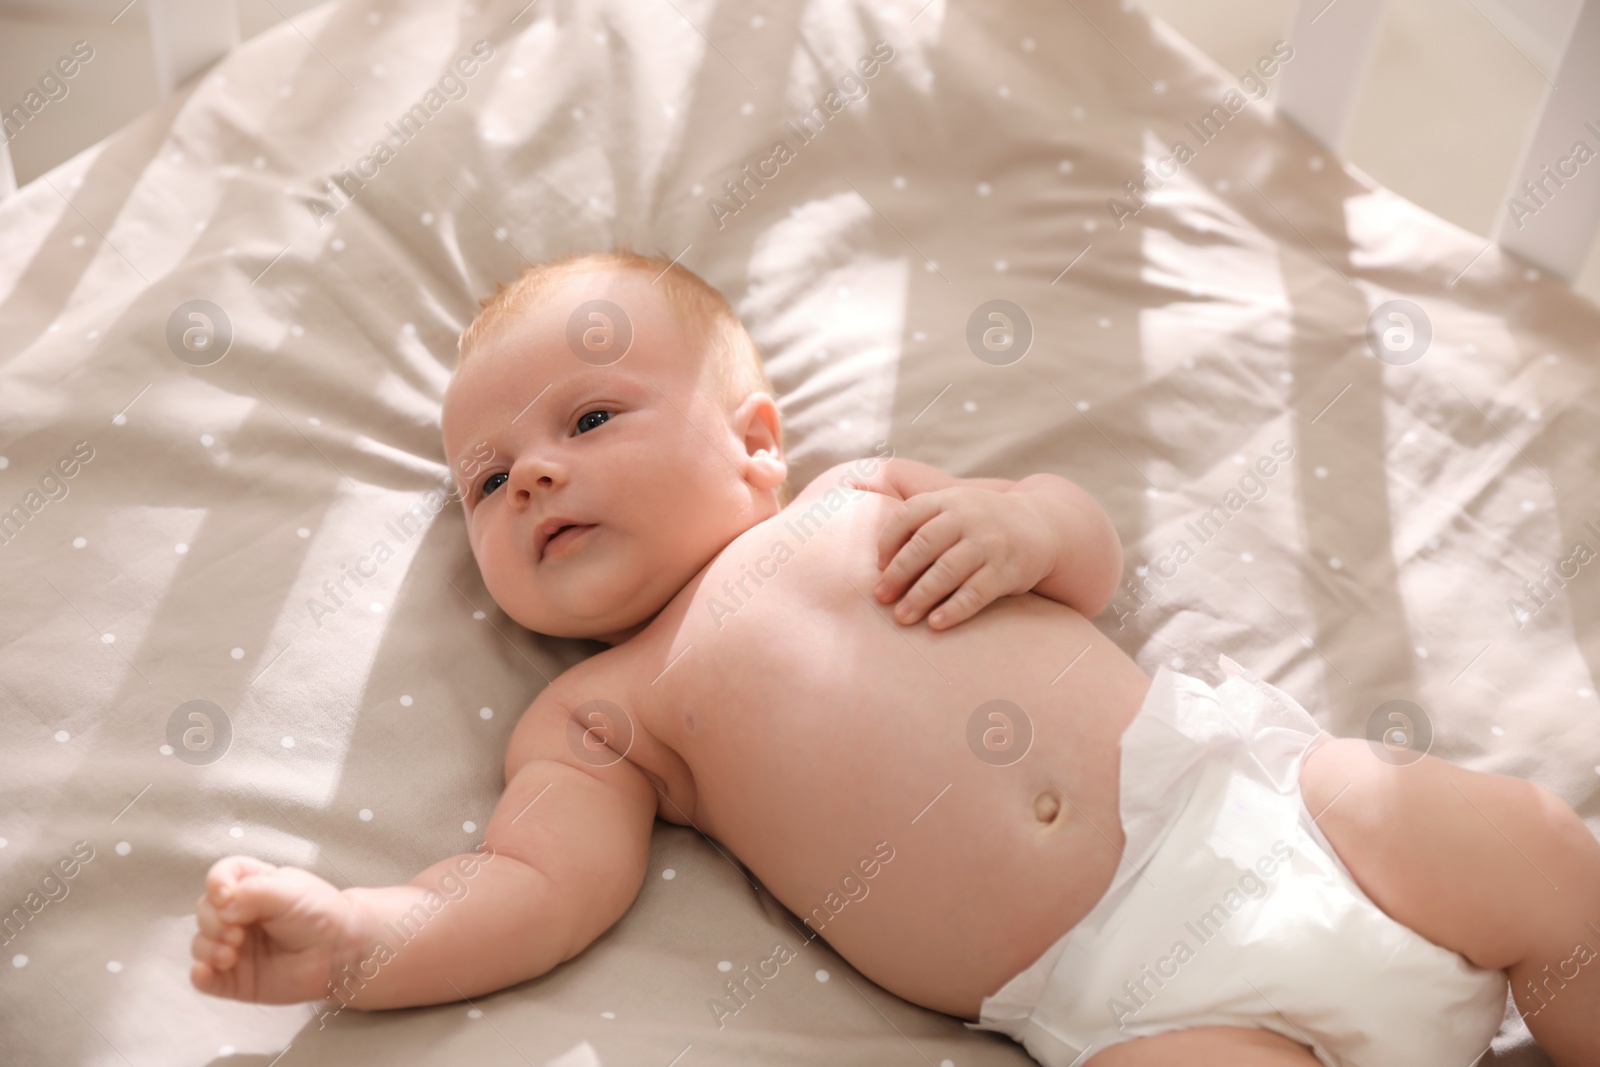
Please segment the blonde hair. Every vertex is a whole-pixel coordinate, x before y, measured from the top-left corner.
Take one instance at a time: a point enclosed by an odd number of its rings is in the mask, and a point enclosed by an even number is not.
[[[729,414],[752,392],[763,391],[776,399],[777,393],[767,375],[755,343],[723,294],[685,266],[660,256],[643,255],[624,248],[609,252],[584,253],[526,267],[512,283],[497,283],[496,292],[479,300],[480,311],[458,338],[458,368],[474,348],[512,318],[530,307],[558,280],[583,271],[632,270],[651,275],[687,333],[703,333],[709,338],[700,376],[701,387],[708,387]],[[787,480],[778,489],[779,506],[786,506],[792,496]],[[783,453],[781,421],[777,448]]]

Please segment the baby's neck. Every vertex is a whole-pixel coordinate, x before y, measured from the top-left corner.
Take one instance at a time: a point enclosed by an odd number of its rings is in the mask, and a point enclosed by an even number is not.
[[[623,643],[640,633],[650,625],[659,614],[657,613],[631,627],[624,629],[612,634],[604,635],[597,635],[595,639],[600,641],[609,646],[614,647]]]
[[[665,611],[685,596],[686,591],[690,597],[716,561],[737,538],[737,536],[711,555],[693,576],[658,609],[647,618],[632,626],[606,635],[595,635],[594,639],[613,647],[625,643],[645,630]],[[743,535],[760,523],[751,523],[739,536]]]

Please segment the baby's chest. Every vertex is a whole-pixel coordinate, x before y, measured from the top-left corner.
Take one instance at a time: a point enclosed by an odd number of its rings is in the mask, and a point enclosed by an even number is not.
[[[877,577],[878,534],[899,501],[864,493],[836,512],[793,509],[737,538],[702,576],[638,673],[653,732],[691,767],[700,799],[747,805],[759,795],[785,807],[803,800],[813,810],[835,803],[877,807],[864,792],[881,792],[885,804],[925,784],[911,770],[992,771],[969,737],[977,720],[979,736],[994,723],[982,709],[1001,705],[1026,709],[1016,717],[1038,725],[1039,744],[1077,683],[1093,674],[1093,664],[1054,685],[1067,651],[1081,651],[1094,629],[1076,613],[1035,595],[1002,598],[954,629],[935,633],[924,622],[905,627],[871,593]]]
[[[830,737],[842,733],[874,739],[906,729],[905,714],[962,714],[993,698],[1034,693],[1058,674],[1063,630],[1088,627],[1076,613],[1034,595],[1001,598],[958,627],[937,633],[922,622],[907,627],[894,619],[893,605],[876,599],[880,534],[902,501],[862,491],[830,508],[826,498],[803,501],[741,535],[721,553],[685,596],[652,659],[651,691],[662,716],[680,725],[686,739],[708,739],[707,728],[719,724],[735,736],[759,728],[765,737]]]
[[[900,642],[889,606],[878,602],[871,592],[880,574],[876,564],[878,536],[894,500],[864,492],[831,511],[820,500],[807,510],[792,508],[740,536],[722,552],[687,599],[672,638],[672,654],[684,669],[669,690],[698,721],[717,711],[746,719],[796,714],[809,721],[831,711],[842,711],[880,685],[897,686],[913,661],[882,656],[883,642]]]
[[[883,526],[900,502],[865,490],[850,496],[837,492],[798,503],[740,535],[721,553],[692,594],[685,619],[688,628],[705,640],[771,640],[774,631],[791,632],[802,615],[824,611],[835,615],[855,601],[876,604],[869,594],[878,576],[877,549]]]

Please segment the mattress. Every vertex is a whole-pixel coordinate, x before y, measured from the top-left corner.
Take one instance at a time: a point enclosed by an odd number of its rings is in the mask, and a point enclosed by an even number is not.
[[[1021,1048],[888,995],[819,943],[735,1013],[726,1010],[725,972],[768,958],[793,929],[778,903],[694,831],[658,824],[645,885],[633,908],[589,950],[544,977],[471,1003],[370,1014],[223,1002],[192,991],[187,976],[194,903],[209,864],[235,851],[308,868],[337,884],[392,884],[477,843],[499,794],[507,736],[541,687],[599,646],[521,631],[487,596],[469,553],[437,432],[441,397],[475,302],[532,261],[620,245],[677,258],[726,292],[759,344],[780,397],[794,486],[879,444],[964,477],[1056,472],[1088,488],[1113,516],[1127,552],[1127,585],[1097,623],[1150,673],[1164,663],[1216,682],[1220,652],[1289,692],[1337,735],[1386,729],[1389,701],[1408,701],[1435,754],[1552,788],[1600,831],[1600,637],[1596,310],[1562,284],[1396,196],[1324,151],[1260,100],[1292,54],[1225,71],[1128,4],[815,1],[794,4],[545,0],[384,4],[354,0],[320,7],[242,45],[188,90],[0,203],[0,732],[0,907],[11,917],[0,962],[0,1059],[9,1064],[880,1064],[1025,1064]],[[1483,1063],[1544,1063],[1512,1022]]]

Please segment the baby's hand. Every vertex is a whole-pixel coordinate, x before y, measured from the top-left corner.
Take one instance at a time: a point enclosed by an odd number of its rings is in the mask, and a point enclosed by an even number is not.
[[[1057,557],[1051,526],[1023,494],[969,486],[958,486],[911,495],[889,520],[880,534],[878,565],[884,572],[874,591],[880,601],[889,602],[906,593],[894,612],[899,623],[914,623],[937,604],[929,620],[930,629],[945,630],[965,620],[998,597],[1028,592],[1048,575]]]
[[[341,947],[350,943],[353,912],[352,900],[326,881],[306,871],[289,867],[277,867],[243,855],[219,860],[206,875],[206,891],[196,905],[199,932],[192,943],[191,981],[198,990],[216,996],[262,1003],[296,1003],[325,997]]]

